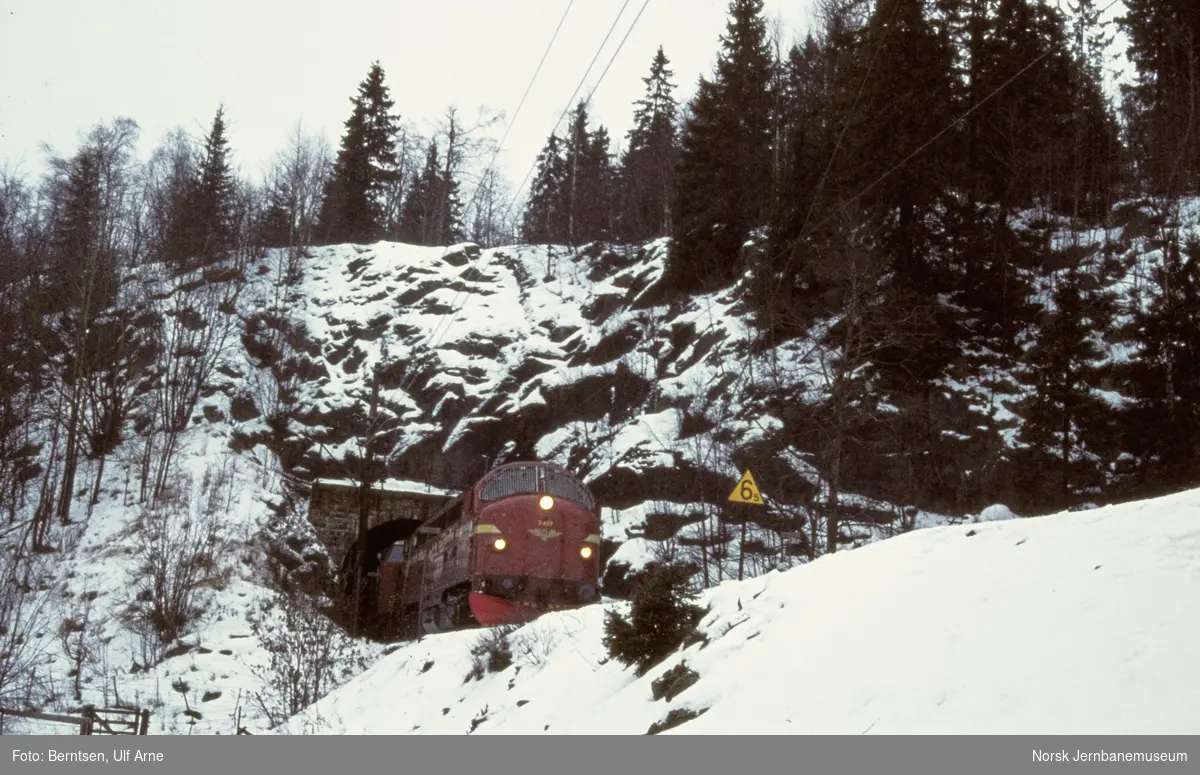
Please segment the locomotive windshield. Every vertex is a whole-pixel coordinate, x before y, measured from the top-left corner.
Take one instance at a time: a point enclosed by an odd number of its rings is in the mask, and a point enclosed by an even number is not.
[[[480,492],[480,499],[484,501],[498,500],[520,494],[534,494],[539,491],[538,482],[538,466],[529,465],[510,468],[498,472],[484,484]]]
[[[483,484],[480,490],[480,501],[493,501],[524,494],[535,494],[543,491],[551,495],[574,503],[590,511],[594,508],[594,500],[586,488],[572,476],[557,470],[534,465],[511,467],[497,472]],[[544,490],[538,485],[544,483]]]
[[[552,496],[570,501],[590,511],[594,508],[594,502],[587,490],[574,478],[564,473],[548,468],[545,472],[546,492]]]

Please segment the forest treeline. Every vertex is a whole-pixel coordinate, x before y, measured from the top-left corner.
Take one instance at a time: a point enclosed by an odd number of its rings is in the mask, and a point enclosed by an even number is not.
[[[0,505],[10,523],[29,518],[35,548],[54,519],[67,523],[82,491],[95,503],[106,458],[136,435],[140,496],[153,501],[169,488],[171,457],[239,324],[234,312],[247,266],[267,248],[285,248],[297,273],[309,245],[393,240],[423,245],[537,243],[638,243],[672,238],[661,290],[665,303],[738,286],[765,353],[802,340],[819,356],[821,390],[782,375],[761,403],[784,422],[773,441],[809,452],[827,480],[826,504],[848,488],[934,509],[961,510],[998,499],[1031,510],[1159,492],[1200,483],[1200,244],[1187,205],[1200,186],[1200,9],[1190,0],[1126,0],[1122,19],[1134,78],[1114,95],[1104,88],[1113,31],[1095,0],[819,0],[810,31],[794,43],[765,17],[761,0],[732,0],[714,71],[682,102],[666,51],[653,56],[629,132],[616,143],[583,102],[573,107],[565,131],[548,136],[521,207],[512,186],[485,161],[496,150],[487,133],[500,117],[484,111],[470,121],[451,108],[427,136],[399,115],[377,61],[359,85],[336,150],[298,126],[261,182],[234,173],[226,114],[218,108],[203,139],[173,132],[142,162],[137,122],[126,118],[94,127],[72,155],[49,154],[49,173],[35,182],[9,170],[0,175],[0,347]]]

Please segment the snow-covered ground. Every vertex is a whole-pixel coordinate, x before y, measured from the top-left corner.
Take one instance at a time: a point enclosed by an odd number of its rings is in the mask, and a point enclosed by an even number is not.
[[[548,615],[510,635],[515,663],[502,671],[471,678],[472,648],[488,630],[434,636],[404,646],[290,722],[288,733],[447,734],[642,734],[676,709],[704,713],[667,733],[696,734],[1200,734],[1200,673],[1194,666],[1200,650],[1200,489],[1161,498],[1081,512],[923,529],[756,579],[726,582],[704,596],[707,613],[699,627],[708,642],[689,645],[643,675],[607,659],[602,642],[604,606]],[[671,700],[653,700],[651,682],[681,662],[699,675],[699,681]]]

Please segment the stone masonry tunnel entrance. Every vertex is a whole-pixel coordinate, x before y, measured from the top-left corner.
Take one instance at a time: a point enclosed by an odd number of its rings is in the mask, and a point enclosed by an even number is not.
[[[339,570],[337,582],[341,596],[342,624],[357,632],[360,623],[370,619],[374,598],[377,594],[378,572],[382,554],[395,542],[411,536],[425,520],[450,508],[459,500],[459,493],[416,482],[400,480],[385,480],[375,485],[365,496],[359,484],[351,480],[321,479],[314,483],[310,496],[309,519]],[[360,536],[360,518],[365,505],[367,518],[366,531]],[[361,575],[357,572],[360,546],[366,549]],[[356,581],[362,587],[356,591]]]
[[[459,493],[413,481],[389,479],[377,483],[367,496],[367,536],[370,546],[377,542],[401,540],[411,534],[422,521],[436,514],[459,497]],[[357,482],[339,479],[320,479],[313,483],[310,498],[308,519],[338,568],[345,569],[352,560],[357,546],[362,493]]]

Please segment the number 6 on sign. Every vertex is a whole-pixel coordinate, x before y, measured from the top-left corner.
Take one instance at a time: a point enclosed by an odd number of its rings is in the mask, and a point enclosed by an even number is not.
[[[732,502],[744,503],[756,505],[763,505],[764,503],[757,485],[750,471],[746,470],[741,479],[735,487],[728,500]]]

